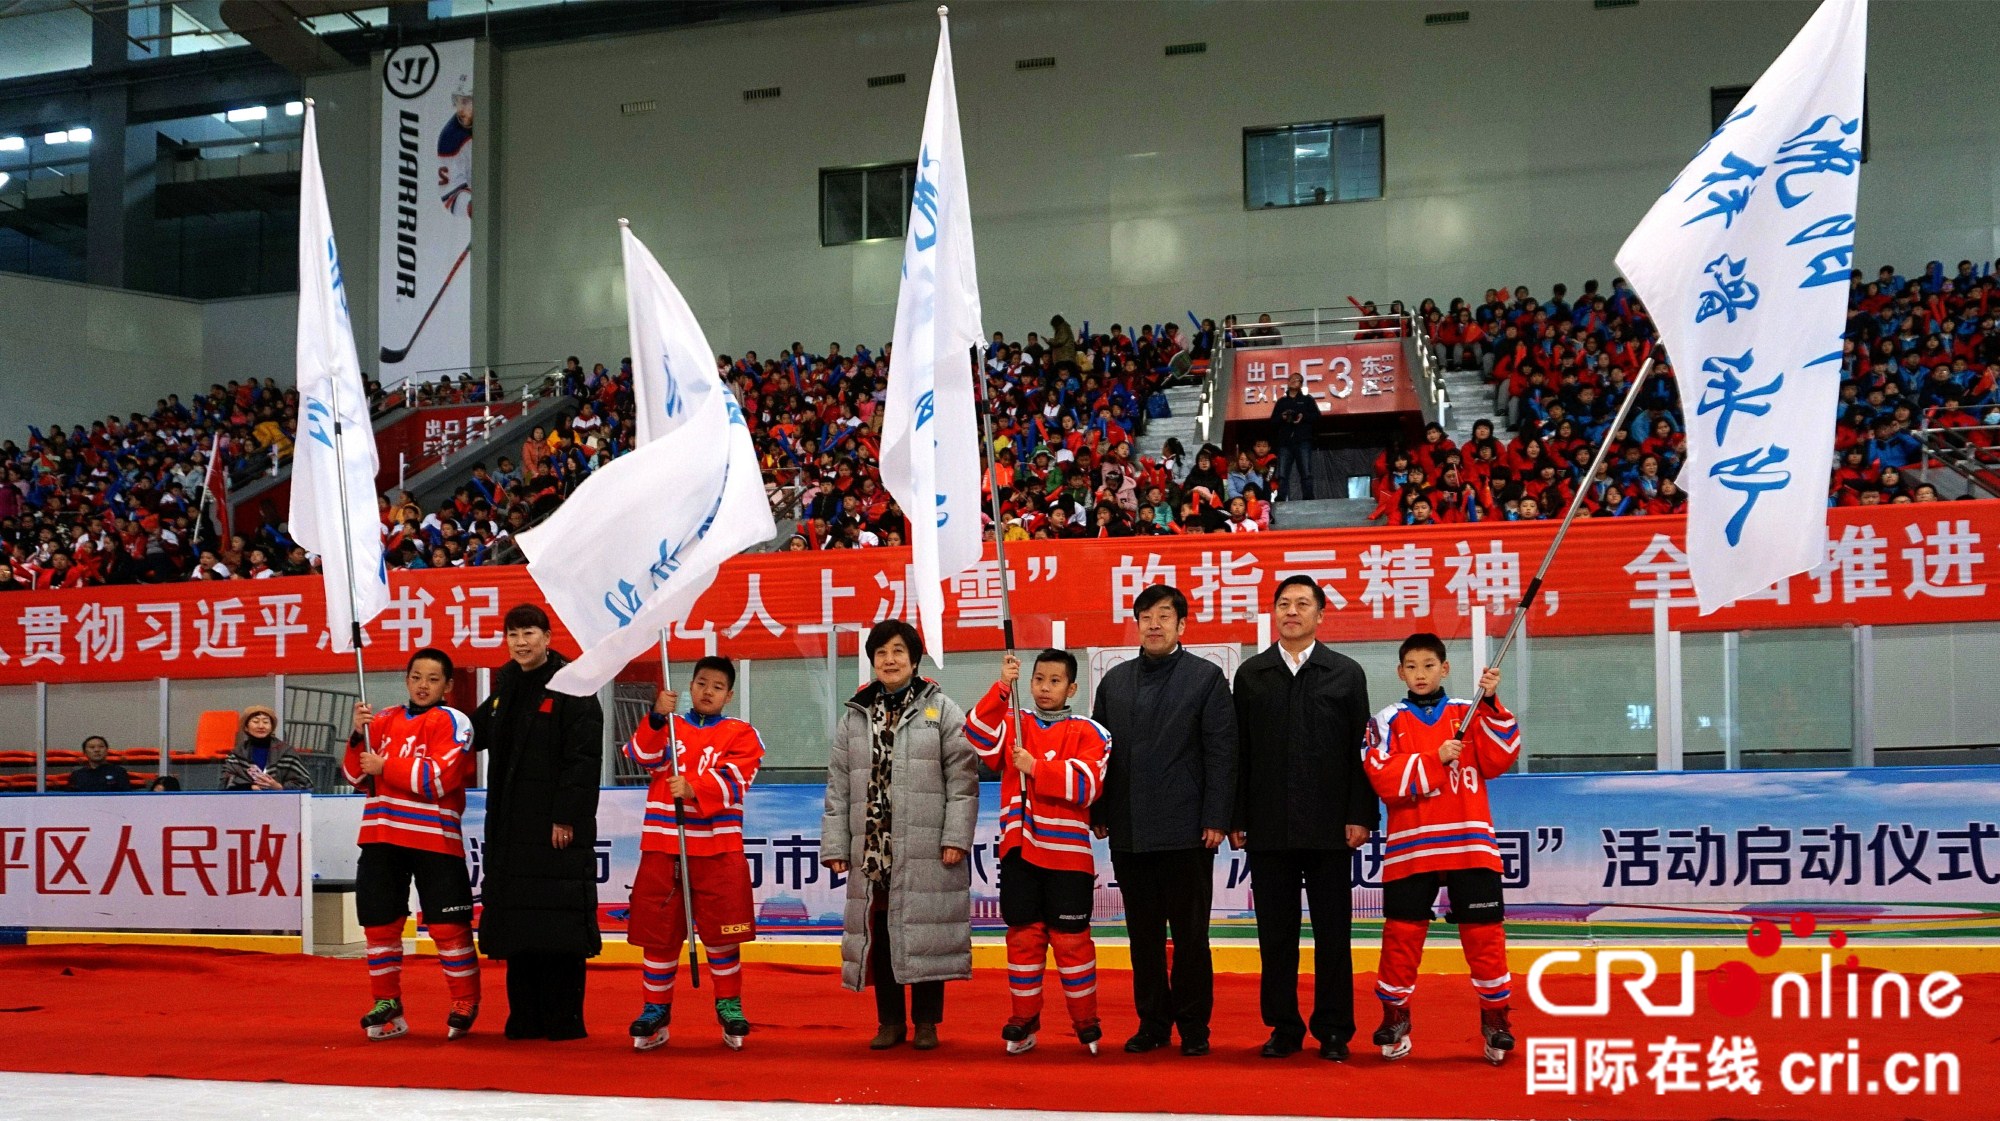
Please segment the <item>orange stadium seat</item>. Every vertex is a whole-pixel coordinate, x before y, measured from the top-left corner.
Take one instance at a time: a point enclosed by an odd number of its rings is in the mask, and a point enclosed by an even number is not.
[[[64,766],[81,766],[85,761],[83,754],[80,750],[52,749],[48,753],[47,758],[49,767]]]
[[[129,748],[111,752],[110,757],[111,761],[123,765],[144,763],[157,764],[160,758],[159,748]]]
[[[30,750],[7,750],[0,752],[0,766],[11,765],[24,765],[33,766],[38,752]]]
[[[170,753],[171,760],[180,761],[220,760],[228,755],[234,748],[239,725],[239,714],[233,710],[212,710],[201,713],[196,731],[195,750],[191,752],[174,751]]]

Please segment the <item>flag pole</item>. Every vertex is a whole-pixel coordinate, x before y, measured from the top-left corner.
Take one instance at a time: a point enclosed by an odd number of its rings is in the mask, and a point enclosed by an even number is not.
[[[1490,664],[1490,668],[1499,668],[1538,599],[1544,578],[1581,507],[1587,492],[1607,458],[1612,445],[1622,434],[1643,387],[1653,372],[1656,359],[1650,353],[1639,370],[1594,456],[1588,471],[1575,490],[1567,510],[1534,575],[1524,590],[1520,603]],[[1489,695],[1482,687],[1476,687],[1472,703],[1466,709],[1458,728],[1457,737],[1462,740],[1469,731],[1479,704]]]
[[[358,616],[358,600],[354,571],[353,541],[348,496],[346,462],[338,377],[328,378],[331,411],[333,415],[333,440],[337,470],[342,532],[342,546],[345,557],[344,569],[348,591],[351,633],[350,638],[354,653],[358,701],[366,703],[365,669],[363,651],[363,628]],[[364,749],[372,754],[372,727],[363,727]]]
[[[997,565],[999,570],[1000,610],[1005,651],[1009,655],[1016,655],[1014,629],[1004,544],[1005,536],[997,479],[997,452],[992,430],[992,403],[986,392],[977,343],[967,348],[976,400],[983,401],[987,407],[979,409],[988,465],[987,479]],[[1021,735],[1020,698],[1024,685],[1018,674],[1009,705],[1014,744],[1017,749],[1025,746]],[[1028,796],[1027,784],[1023,783],[1024,807]],[[1011,766],[1011,761],[1003,760],[1003,764]]]
[[[354,526],[348,505],[348,457],[340,412],[340,377],[331,376],[325,380],[328,385],[328,401],[334,413],[334,464],[340,485],[340,551],[346,558],[346,565],[342,565],[348,579],[348,627],[352,627],[348,640],[354,647],[354,698],[364,706],[368,701],[368,672],[362,660],[362,622],[360,618],[360,595],[354,591]],[[362,726],[362,749],[374,754],[374,728]],[[318,103],[314,98],[306,98],[306,121],[314,120]],[[314,144],[318,144],[318,132],[314,132]],[[318,148],[314,148],[314,160],[318,160]]]
[[[199,558],[200,550],[200,542],[206,522],[206,515],[210,498],[207,480],[213,471],[213,460],[219,445],[219,432],[212,442],[209,462],[204,465],[203,497],[198,507],[190,550],[196,553],[196,561],[192,572],[197,575],[201,572]]]
[[[685,920],[691,986],[698,989],[700,985],[700,966],[697,951],[697,939],[692,902],[683,799],[676,793],[674,804],[678,846],[676,862]],[[680,777],[677,734],[674,723],[676,714],[670,712],[666,718],[669,733],[668,756],[671,776]],[[659,632],[662,683],[665,690],[672,693],[669,659],[668,631],[663,627]]]

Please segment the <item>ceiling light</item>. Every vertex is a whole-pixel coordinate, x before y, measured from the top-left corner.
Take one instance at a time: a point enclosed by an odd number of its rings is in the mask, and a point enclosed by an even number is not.
[[[68,133],[63,131],[59,131],[46,134],[44,138],[45,143],[51,145],[58,145],[67,143],[69,139]]]
[[[244,108],[229,110],[226,115],[226,120],[230,123],[240,123],[262,121],[268,116],[268,109],[263,106],[254,106]]]
[[[284,112],[287,117],[296,117],[302,115],[304,106],[302,101],[290,101],[285,104],[284,108]]]
[[[85,143],[91,141],[93,133],[89,127],[81,127],[68,130],[67,137],[70,142],[79,143]]]
[[[27,141],[23,138],[18,136],[0,137],[0,152],[25,150]]]
[[[0,188],[4,188],[11,179],[10,173],[0,172]]]

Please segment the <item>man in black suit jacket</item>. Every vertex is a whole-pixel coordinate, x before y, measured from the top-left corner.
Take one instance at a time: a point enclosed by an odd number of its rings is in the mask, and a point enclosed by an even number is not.
[[[1351,852],[1364,844],[1378,821],[1378,803],[1361,765],[1369,711],[1364,673],[1358,664],[1315,640],[1327,597],[1311,577],[1296,574],[1279,583],[1272,607],[1279,637],[1272,647],[1242,663],[1233,689],[1238,726],[1238,796],[1232,837],[1248,854],[1262,968],[1261,1011],[1272,1033],[1261,1054],[1278,1059],[1299,1052],[1308,1024],[1301,1016],[1297,994],[1302,887],[1312,916],[1316,971],[1311,1027],[1323,1058],[1343,1062],[1355,1030],[1351,956]]]
[[[1133,606],[1140,633],[1140,656],[1111,668],[1097,687],[1092,716],[1109,731],[1112,745],[1104,792],[1091,809],[1096,835],[1109,837],[1114,872],[1124,899],[1139,1028],[1126,1045],[1127,1052],[1146,1052],[1165,1046],[1178,1026],[1183,1055],[1207,1055],[1213,996],[1212,965],[1208,942],[1214,855],[1230,824],[1235,796],[1236,721],[1230,706],[1227,680],[1218,667],[1180,646],[1188,609],[1186,597],[1172,586],[1155,585],[1140,593]],[[1171,977],[1165,952],[1169,927],[1174,947]]]

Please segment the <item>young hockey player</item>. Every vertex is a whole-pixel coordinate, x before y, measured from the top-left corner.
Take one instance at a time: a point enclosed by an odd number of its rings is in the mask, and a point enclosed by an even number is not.
[[[435,942],[452,1004],[446,1021],[450,1040],[467,1035],[478,1015],[481,973],[472,940],[473,899],[461,836],[464,789],[473,777],[472,726],[468,716],[442,703],[454,670],[448,654],[428,647],[412,655],[405,672],[409,702],[375,713],[364,703],[355,704],[353,732],[343,758],[346,781],[366,796],[356,876],[356,912],[366,935],[368,965],[374,1005],[360,1020],[370,1039],[383,1040],[406,1034],[400,978],[408,897],[414,879],[424,919]]]
[[[1020,1054],[1034,1048],[1039,1028],[1045,960],[1052,944],[1068,1012],[1079,1040],[1094,1054],[1102,1033],[1097,1013],[1094,945],[1090,935],[1095,879],[1088,807],[1102,791],[1110,746],[1110,733],[1090,718],[1070,713],[1068,706],[1077,689],[1075,658],[1064,650],[1047,649],[1036,657],[1030,688],[1035,708],[1020,715],[1020,743],[1016,743],[1011,714],[1021,663],[1012,653],[1003,657],[1000,678],[966,720],[965,731],[983,763],[1002,774],[1000,894],[1002,916],[1006,924],[1012,1014],[1002,1031],[1008,1054]]]
[[[1450,669],[1444,644],[1435,634],[1418,633],[1402,642],[1397,673],[1408,689],[1408,697],[1380,711],[1369,723],[1364,751],[1365,770],[1389,810],[1382,865],[1384,923],[1377,994],[1384,1007],[1384,1020],[1372,1038],[1386,1059],[1399,1059],[1411,1051],[1409,1009],[1435,898],[1442,886],[1451,901],[1446,920],[1455,923],[1480,1006],[1485,1058],[1498,1065],[1515,1045],[1509,1021],[1510,978],[1503,927],[1502,866],[1484,786],[1515,764],[1520,744],[1516,719],[1495,697],[1501,674],[1489,666],[1478,680],[1484,695],[1467,741],[1456,738],[1469,701],[1448,697],[1443,686]]]
[[[739,1051],[750,1028],[742,1010],[740,945],[755,938],[752,886],[742,841],[743,802],[764,754],[761,739],[750,723],[721,715],[733,695],[735,669],[729,659],[710,655],[696,662],[690,682],[690,710],[676,716],[677,693],[661,690],[651,712],[624,748],[627,757],[652,774],[643,825],[640,866],[632,888],[627,940],[642,949],[643,1010],[629,1028],[636,1050],[650,1050],[666,1044],[682,945],[688,936],[681,892],[679,824],[685,826],[687,867],[696,924],[715,990],[715,1008],[726,1046]],[[678,743],[679,774],[667,758],[671,743]]]

